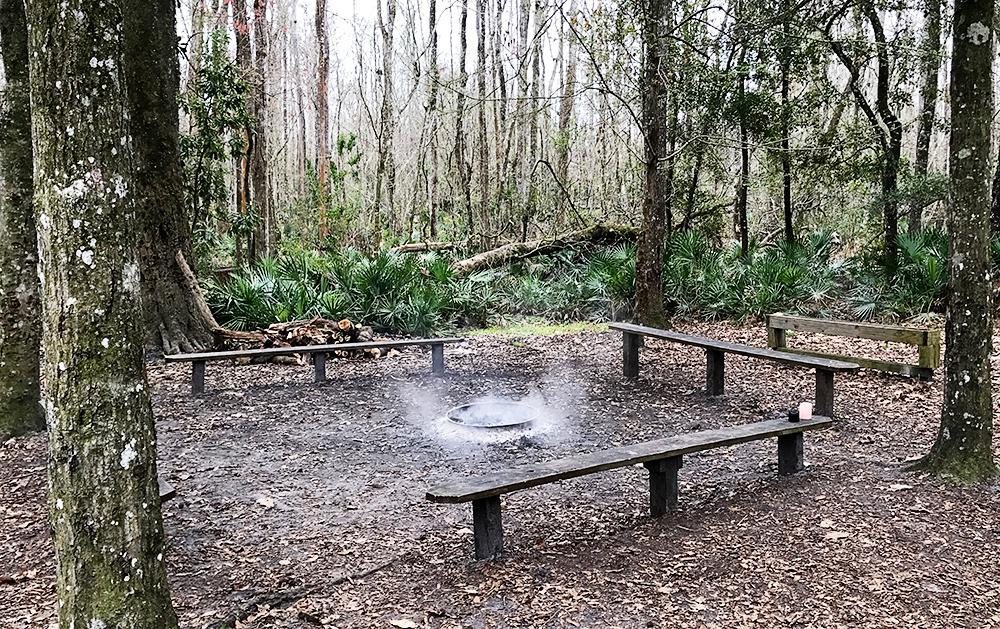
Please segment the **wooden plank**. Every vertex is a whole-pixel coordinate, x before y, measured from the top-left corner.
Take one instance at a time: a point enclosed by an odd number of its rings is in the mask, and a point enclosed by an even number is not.
[[[724,364],[725,353],[714,349],[706,349],[706,394],[709,396],[716,396],[724,394]]]
[[[816,369],[816,376],[815,407],[814,412],[821,416],[834,417],[834,372],[820,369]]]
[[[273,348],[268,348],[187,354],[164,355],[164,361],[171,362],[208,361],[238,358],[251,358],[261,356],[270,356],[296,354],[306,354],[318,352],[328,352],[387,347],[401,347],[417,345],[429,345],[464,342],[465,338],[457,337],[447,337],[445,338],[435,338],[404,340],[395,340],[349,343]]]
[[[432,374],[441,375],[445,373],[444,362],[444,345],[441,343],[435,343],[431,345],[432,355]]]
[[[623,336],[623,374],[625,378],[637,378],[639,374],[639,348],[641,341],[641,336],[624,331]]]
[[[499,495],[473,501],[473,520],[475,551],[475,557],[480,560],[491,559],[499,555],[503,548],[502,517],[500,496]]]
[[[649,471],[650,496],[649,501],[651,517],[660,517],[666,513],[668,508],[677,505],[679,501],[678,472],[684,462],[682,456],[676,456],[647,462],[643,464]]]
[[[803,446],[803,436],[801,432],[789,435],[783,435],[778,437],[778,472],[781,475],[789,475],[794,474],[804,469]]]
[[[776,328],[837,336],[843,336],[917,345],[928,345],[930,329],[835,320],[819,319],[774,314],[768,316],[768,326]]]
[[[786,364],[816,368],[820,368],[838,372],[853,372],[859,370],[859,365],[851,362],[838,361],[806,356],[798,356],[794,357],[788,353],[775,350],[743,345],[680,333],[631,324],[619,323],[609,323],[608,328],[663,339],[684,344],[757,358],[766,359]]]
[[[917,377],[922,375],[920,366],[915,365],[905,364],[873,359],[846,356],[795,348],[790,348],[786,347],[778,351],[781,351],[801,355],[812,356],[836,360],[849,360],[855,362],[862,368],[902,374],[911,377]]]
[[[817,415],[813,419],[795,423],[782,419],[778,419],[713,430],[696,432],[539,463],[476,477],[462,478],[445,483],[429,490],[426,495],[427,500],[442,503],[461,503],[499,495],[509,492],[593,473],[704,450],[800,432],[828,428],[834,423],[830,418]]]
[[[196,360],[192,362],[192,394],[200,394],[204,393],[205,387],[205,369],[206,365],[205,361]]]

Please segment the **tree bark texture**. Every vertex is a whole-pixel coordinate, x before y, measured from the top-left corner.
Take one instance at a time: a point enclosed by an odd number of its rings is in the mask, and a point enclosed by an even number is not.
[[[577,48],[575,40],[575,34],[570,33],[563,44],[566,48],[565,72],[562,92],[559,103],[558,126],[555,143],[557,175],[563,187],[570,189],[569,174],[570,150],[572,141],[571,126],[575,101],[577,58]],[[566,224],[565,210],[566,200],[565,195],[559,194],[556,198],[556,208],[555,225],[559,227]],[[568,12],[570,19],[575,19],[577,15],[577,0],[570,0]]]
[[[454,159],[454,169],[458,173],[459,201],[455,217],[460,217],[463,211],[467,212],[467,229],[469,234],[473,234],[473,223],[471,213],[471,194],[470,185],[471,175],[466,165],[465,150],[464,113],[466,96],[465,91],[468,85],[468,75],[466,70],[467,40],[468,0],[462,0],[459,27],[460,32],[459,81],[456,97],[456,129]]]
[[[948,279],[950,302],[947,310],[944,399],[939,432],[930,452],[913,466],[966,483],[971,483],[995,475],[997,471],[992,454],[993,422],[991,367],[993,310],[991,301],[992,271],[990,252],[990,204],[989,173],[991,150],[993,25],[995,8],[992,0],[957,0],[955,7],[951,93],[952,129],[949,148],[951,191],[947,229],[949,241]]]
[[[429,92],[427,109],[430,125],[429,139],[431,164],[430,169],[430,178],[428,194],[429,216],[429,234],[431,241],[438,237],[438,187],[439,183],[438,164],[438,130],[440,121],[437,109],[440,78],[440,71],[438,57],[438,37],[436,0],[430,0],[429,7],[430,51],[430,65],[428,74]]]
[[[166,578],[163,535],[156,469],[156,441],[142,351],[141,286],[137,247],[139,235],[124,67],[123,6],[118,0],[69,0],[64,4],[31,0],[28,9],[36,213],[43,296],[43,403],[48,423],[48,501],[56,559],[60,628],[172,629],[177,626]]]
[[[252,85],[251,45],[246,0],[231,0],[236,44],[236,62],[244,79],[248,84]],[[252,209],[252,201],[250,183],[250,171],[251,141],[253,130],[249,125],[242,132],[244,141],[241,155],[237,158],[235,167],[236,191],[236,209],[241,214],[245,214]],[[242,233],[236,235],[237,251],[237,266],[241,264],[240,253],[245,242],[248,260],[251,264],[255,258],[251,234]]]
[[[189,269],[194,263],[192,239],[181,177],[177,96],[179,85],[179,69],[175,23],[175,3],[171,0],[126,0],[124,18],[125,69],[134,153],[134,197],[140,224],[139,256],[143,298],[143,317],[147,344],[169,353],[202,351],[213,346],[213,329],[219,326],[204,305],[204,298],[197,284],[192,285],[176,257],[180,255]]]
[[[486,104],[486,56],[487,4],[486,0],[477,0],[477,89],[479,102],[477,107],[478,119],[478,134],[477,145],[478,149],[479,199],[479,218],[482,243],[486,246],[493,242],[491,233],[489,207],[490,195],[489,167],[490,163],[487,135]]]
[[[28,34],[23,0],[0,0],[0,44],[6,84],[0,95],[0,441],[12,436],[44,428],[44,417],[38,403],[40,396],[40,364],[39,351],[41,332],[39,289],[37,270],[38,256],[32,200],[33,191],[32,170],[31,117],[28,66]]]
[[[671,0],[646,0],[643,21],[643,37],[645,50],[642,104],[642,120],[644,128],[645,176],[642,223],[637,243],[635,317],[641,324],[657,326],[662,324],[664,317],[662,271],[665,228],[664,204],[664,185],[660,162],[665,153],[667,135],[664,118],[667,111],[665,82],[666,40],[671,12]]]
[[[925,39],[921,48],[921,58],[920,62],[922,78],[920,93],[921,102],[919,115],[914,166],[914,176],[919,179],[927,176],[929,163],[930,143],[933,132],[938,92],[941,40],[941,0],[924,0]],[[922,221],[922,211],[927,202],[919,196],[910,202],[908,217],[908,232],[912,233],[920,230]]]

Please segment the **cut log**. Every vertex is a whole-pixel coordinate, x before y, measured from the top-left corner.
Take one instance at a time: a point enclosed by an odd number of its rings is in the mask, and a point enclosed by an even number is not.
[[[633,241],[638,233],[635,228],[624,226],[597,225],[551,238],[546,238],[518,243],[510,243],[457,262],[452,266],[455,276],[463,276],[471,273],[496,267],[514,260],[550,253],[585,243],[608,244],[624,241]]]

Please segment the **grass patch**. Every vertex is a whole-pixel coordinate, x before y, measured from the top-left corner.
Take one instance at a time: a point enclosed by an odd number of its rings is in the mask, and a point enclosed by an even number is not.
[[[524,336],[544,336],[560,334],[571,334],[585,332],[603,332],[608,330],[607,325],[584,321],[579,322],[553,323],[537,317],[528,317],[514,321],[505,321],[498,325],[486,328],[464,331],[462,335],[471,336],[494,334]]]

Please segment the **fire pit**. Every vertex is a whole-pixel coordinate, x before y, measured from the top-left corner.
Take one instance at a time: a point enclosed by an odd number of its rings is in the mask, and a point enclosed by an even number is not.
[[[498,400],[494,401],[467,404],[453,408],[446,415],[448,420],[459,425],[476,428],[499,429],[517,427],[528,424],[539,417],[539,409],[526,403]]]

